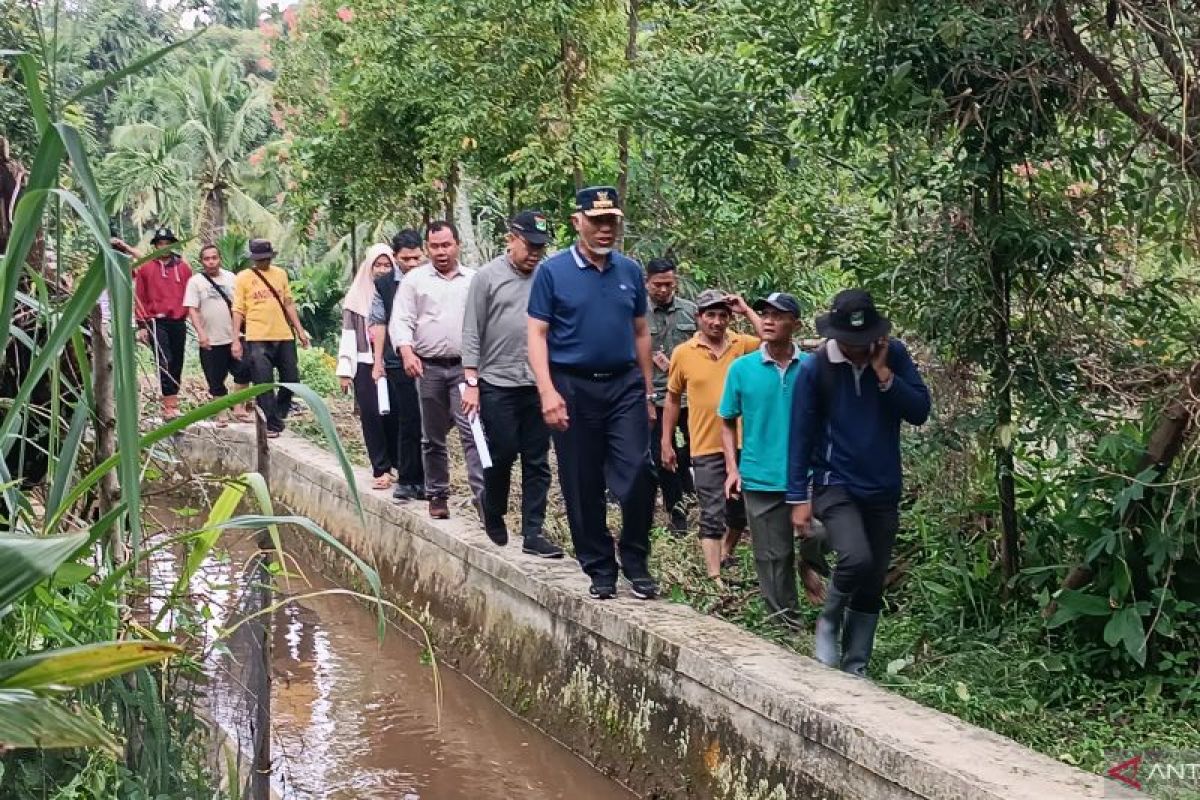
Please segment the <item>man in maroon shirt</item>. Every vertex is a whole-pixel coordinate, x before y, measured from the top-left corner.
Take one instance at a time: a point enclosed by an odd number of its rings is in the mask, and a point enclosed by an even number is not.
[[[178,397],[187,337],[187,310],[183,304],[186,287],[193,273],[189,263],[176,253],[172,252],[146,262],[134,271],[135,307],[139,341],[153,346],[157,361],[162,397],[162,414],[165,421],[180,416]],[[151,240],[152,249],[159,250],[179,242],[170,227],[161,227],[155,230]],[[115,239],[112,244],[135,259],[140,256],[131,246]]]

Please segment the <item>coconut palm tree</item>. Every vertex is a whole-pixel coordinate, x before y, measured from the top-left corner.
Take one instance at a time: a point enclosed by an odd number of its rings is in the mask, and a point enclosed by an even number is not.
[[[193,169],[195,144],[181,129],[165,129],[152,123],[147,122],[115,127],[111,138],[113,149],[103,162],[101,180],[106,189],[105,202],[111,214],[128,210],[134,223],[141,228],[157,222],[179,225],[194,218],[196,197]]]
[[[160,74],[143,82],[138,90],[147,101],[139,106],[153,110],[154,122],[139,121],[117,127],[112,138],[117,151],[110,158],[115,161],[109,195],[114,197],[133,196],[140,186],[159,185],[166,208],[166,187],[172,176],[149,168],[150,176],[139,176],[130,152],[157,151],[170,143],[172,160],[154,163],[173,168],[176,186],[187,186],[198,201],[195,211],[196,228],[205,240],[213,241],[225,233],[232,213],[258,227],[274,218],[267,209],[243,190],[247,158],[271,133],[267,86],[253,78],[242,78],[232,61],[222,58],[210,64],[193,66],[178,75]],[[179,161],[186,161],[186,169],[180,167]]]

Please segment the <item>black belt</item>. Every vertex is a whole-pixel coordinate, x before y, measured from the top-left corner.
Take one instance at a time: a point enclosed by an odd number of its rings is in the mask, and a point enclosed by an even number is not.
[[[635,366],[634,362],[600,370],[570,365],[556,364],[551,364],[552,370],[576,377],[596,381],[609,381],[626,375]]]
[[[462,362],[461,357],[451,357],[431,358],[421,357],[421,361],[428,364],[441,367],[451,367],[460,366]]]

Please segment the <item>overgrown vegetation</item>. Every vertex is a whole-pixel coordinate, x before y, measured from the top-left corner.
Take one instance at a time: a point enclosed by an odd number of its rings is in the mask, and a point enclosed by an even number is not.
[[[875,677],[914,697],[1095,769],[1104,750],[1197,742],[1193,726],[1200,664],[1197,516],[1197,324],[1192,92],[1200,27],[1178,3],[958,2],[709,2],[539,3],[534,11],[508,0],[454,4],[309,1],[286,16],[273,30],[277,106],[298,188],[288,200],[305,219],[415,222],[446,213],[469,229],[465,244],[490,242],[495,220],[519,206],[540,206],[565,223],[571,190],[583,182],[614,182],[627,190],[628,249],[641,258],[671,252],[695,285],[718,284],[752,294],[787,287],[818,307],[841,285],[870,286],[919,353],[935,394],[938,419],[908,441],[906,520]],[[715,609],[753,627],[761,614],[750,590]],[[673,579],[683,599],[703,604],[704,587],[682,572]]]
[[[235,1],[202,9],[214,25],[187,47],[70,104],[71,92],[186,34],[174,13],[134,0],[103,0],[63,14],[54,66],[23,75],[12,60],[3,67],[0,100],[13,150],[49,188],[51,167],[38,171],[39,118],[25,97],[36,72],[45,102],[105,153],[95,194],[82,196],[99,231],[112,215],[131,238],[164,221],[194,237],[220,235],[230,261],[247,236],[277,238],[294,273],[305,325],[323,336],[337,328],[336,307],[356,252],[402,227],[449,215],[461,226],[468,261],[496,252],[500,220],[519,207],[540,206],[558,220],[562,240],[573,189],[585,182],[615,182],[627,197],[626,249],[642,259],[668,253],[680,260],[689,286],[719,285],[751,295],[786,287],[815,309],[847,283],[869,286],[917,352],[935,394],[936,420],[908,440],[905,520],[874,677],[897,690],[1095,770],[1107,749],[1200,745],[1194,722],[1200,673],[1200,480],[1196,190],[1200,17],[1180,2],[754,0],[584,2],[317,0],[259,14]],[[690,543],[660,541],[661,567],[677,597],[766,633],[751,587],[717,598],[690,565]],[[127,265],[94,257],[98,232],[58,223],[49,228],[61,271],[73,275],[76,298],[116,284]],[[71,429],[70,394],[51,385],[41,396],[49,423],[25,414],[5,430],[49,436],[52,466]],[[2,47],[20,50],[50,43],[28,5],[6,0]],[[45,277],[29,286],[40,303],[66,308]],[[203,85],[214,90],[201,111],[182,99]],[[122,454],[137,450],[128,420],[119,427]],[[133,460],[120,465],[122,486],[137,481]],[[87,186],[73,153],[70,187]],[[314,353],[305,380],[322,373]],[[69,365],[51,371],[69,383]]]
[[[204,763],[210,741],[198,707],[203,676],[198,652],[186,646],[200,621],[183,589],[224,530],[267,528],[277,549],[279,537],[263,477],[251,473],[225,488],[195,530],[159,541],[145,535],[143,479],[153,470],[149,459],[183,429],[259,392],[255,388],[197,408],[176,421],[141,431],[136,345],[132,328],[133,296],[130,261],[109,246],[109,219],[88,148],[90,99],[110,92],[123,78],[179,51],[173,45],[81,74],[57,61],[66,48],[54,12],[29,6],[24,17],[13,17],[6,4],[3,33],[25,51],[5,54],[20,71],[5,74],[6,91],[19,84],[33,129],[15,131],[28,139],[10,150],[6,132],[2,188],[5,225],[0,226],[0,380],[2,387],[0,498],[0,781],[4,798],[120,797],[125,798],[222,796]],[[178,583],[165,597],[149,598],[144,581],[148,565],[166,548],[184,548]],[[298,387],[313,416],[349,471],[325,406],[310,389]],[[263,516],[235,517],[241,499],[250,491]],[[102,289],[110,296],[111,320],[103,325],[97,304]],[[9,154],[31,153],[27,173]],[[360,562],[375,593],[379,579]],[[310,532],[336,545],[332,537],[314,526]]]

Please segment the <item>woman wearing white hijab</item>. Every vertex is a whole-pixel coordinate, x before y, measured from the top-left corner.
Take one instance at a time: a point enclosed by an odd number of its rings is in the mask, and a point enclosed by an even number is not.
[[[397,464],[398,431],[396,425],[396,415],[380,411],[379,394],[372,372],[374,358],[368,322],[376,277],[392,273],[396,268],[390,248],[382,243],[369,247],[343,301],[343,327],[336,368],[344,392],[353,386],[365,443],[374,475],[373,488],[383,490],[390,488],[392,481],[392,470]]]

